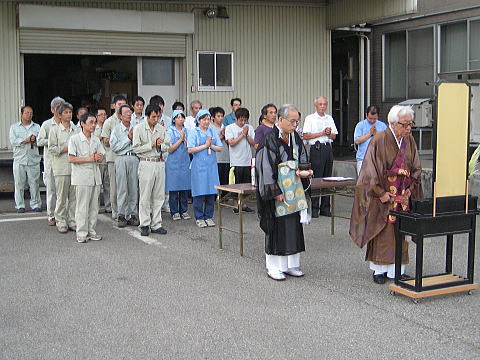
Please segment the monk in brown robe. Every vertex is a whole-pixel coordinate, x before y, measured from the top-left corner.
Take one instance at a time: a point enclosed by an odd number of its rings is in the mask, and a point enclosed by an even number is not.
[[[384,284],[387,278],[395,278],[395,232],[394,227],[395,217],[389,215],[389,210],[408,211],[412,199],[422,197],[421,176],[421,167],[416,144],[411,132],[415,112],[409,107],[396,105],[390,111],[388,115],[389,128],[385,131],[375,135],[369,144],[357,182],[350,223],[350,235],[355,243],[361,248],[367,245],[365,260],[370,262],[370,269],[374,271],[373,276],[374,283]],[[408,243],[403,239],[402,275],[409,260],[408,253]]]

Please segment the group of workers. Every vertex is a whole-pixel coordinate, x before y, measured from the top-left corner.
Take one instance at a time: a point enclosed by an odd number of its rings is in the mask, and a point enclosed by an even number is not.
[[[331,177],[333,162],[332,143],[338,133],[333,118],[327,113],[328,101],[323,95],[314,99],[315,113],[306,116],[302,132],[300,128],[300,113],[294,105],[287,104],[279,107],[269,103],[262,108],[258,126],[255,131],[249,123],[250,114],[237,97],[231,100],[232,111],[228,116],[220,106],[204,110],[200,101],[192,101],[188,117],[181,102],[173,103],[171,118],[164,113],[164,99],[158,95],[152,96],[147,107],[143,98],[137,96],[129,106],[125,97],[120,95],[113,98],[114,114],[107,118],[107,109],[99,107],[94,114],[84,107],[76,110],[77,124],[73,122],[73,106],[58,96],[51,101],[52,117],[40,126],[32,121],[33,108],[25,105],[21,111],[21,120],[10,127],[10,138],[14,153],[15,202],[18,213],[25,212],[24,189],[28,182],[30,193],[30,205],[33,211],[41,212],[41,203],[39,190],[40,162],[39,147],[44,147],[44,182],[46,186],[48,225],[56,226],[59,232],[75,231],[78,243],[103,239],[96,231],[101,192],[106,213],[111,213],[118,227],[137,226],[142,236],[167,233],[162,221],[162,210],[169,212],[174,221],[189,220],[188,203],[192,201],[196,225],[200,228],[214,226],[214,204],[217,193],[215,185],[228,184],[233,176],[235,183],[250,183],[254,148],[257,192],[257,209],[261,228],[265,233],[266,268],[268,276],[275,280],[285,280],[287,275],[301,278],[304,274],[300,267],[300,253],[305,251],[303,225],[320,216],[331,216],[329,197],[313,198],[309,217],[308,177]],[[394,218],[388,215],[391,209],[408,210],[409,199],[422,196],[420,179],[421,170],[416,145],[410,133],[415,115],[409,107],[393,106],[388,115],[388,125],[378,120],[378,108],[372,105],[367,110],[366,119],[358,123],[354,135],[355,143],[359,145],[357,155],[358,178],[350,226],[350,236],[359,247],[367,246],[366,260],[370,262],[374,282],[381,283],[394,276]],[[402,259],[404,264],[408,262],[408,249],[405,244]],[[234,202],[234,212],[238,214],[238,203]],[[242,211],[255,212],[246,205]]]

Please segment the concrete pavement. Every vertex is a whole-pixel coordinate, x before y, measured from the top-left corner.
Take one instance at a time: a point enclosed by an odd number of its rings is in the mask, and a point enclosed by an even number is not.
[[[105,237],[103,241],[77,245],[74,233],[61,234],[46,225],[45,214],[26,213],[21,215],[11,213],[12,200],[4,198],[0,203],[0,329],[1,359],[270,359],[393,358],[452,359],[480,359],[480,290],[471,295],[459,294],[427,299],[416,305],[406,297],[390,295],[387,286],[374,284],[367,264],[363,261],[364,251],[357,248],[348,237],[348,220],[337,219],[335,236],[331,236],[329,219],[321,217],[305,228],[307,250],[302,256],[302,267],[306,274],[304,278],[289,278],[282,283],[267,279],[264,268],[264,240],[255,215],[246,215],[245,258],[238,255],[238,240],[235,234],[224,233],[224,251],[217,248],[217,228],[197,229],[193,220],[174,222],[166,215],[164,225],[169,232],[167,236],[152,235],[150,244],[143,243],[135,228],[117,229],[106,215],[100,215],[97,231]],[[444,257],[444,241],[439,239],[426,240],[425,267],[431,273],[442,272]],[[464,275],[466,267],[466,237],[455,237],[454,272]],[[351,198],[337,198],[336,202],[341,214],[349,216]],[[227,210],[226,221],[233,227],[239,217]],[[478,246],[476,280],[480,280]]]

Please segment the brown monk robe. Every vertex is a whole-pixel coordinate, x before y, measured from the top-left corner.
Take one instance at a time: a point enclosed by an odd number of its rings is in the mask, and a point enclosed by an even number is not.
[[[389,201],[383,203],[380,199],[387,192],[393,194],[397,191],[406,194],[411,194],[409,199],[423,197],[420,181],[421,168],[416,144],[408,129],[413,125],[411,115],[408,122],[400,121],[390,126],[386,131],[376,134],[370,143],[360,172],[355,191],[355,195],[350,224],[350,234],[355,244],[362,248],[367,244],[366,260],[378,265],[389,265],[395,263],[395,244],[394,219],[388,219],[389,212],[395,205]],[[400,159],[401,168],[409,171],[409,176],[405,176],[405,185],[397,189],[392,189],[392,182],[395,178],[387,173]],[[408,244],[404,239],[402,257],[402,264],[408,264]],[[406,142],[404,156],[396,158],[400,151],[401,141]],[[396,138],[392,129],[399,133]],[[401,115],[399,119],[406,119]],[[408,126],[406,132],[404,125]],[[404,135],[403,139],[399,135]]]

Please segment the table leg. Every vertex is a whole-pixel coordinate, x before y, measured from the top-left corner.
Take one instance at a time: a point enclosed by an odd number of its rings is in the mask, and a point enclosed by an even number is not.
[[[394,281],[396,285],[399,285],[400,277],[401,273],[402,251],[402,244],[403,246],[402,239],[403,237],[400,232],[400,221],[402,220],[397,217],[395,224],[395,279]]]
[[[452,262],[453,256],[452,258],[453,250],[453,234],[449,234],[448,236],[447,234],[446,251],[446,267],[445,269],[446,273],[451,274],[452,272]]]
[[[421,292],[422,290],[423,272],[423,235],[417,235],[416,240],[416,260],[415,281],[415,291],[417,292]]]
[[[241,194],[238,195],[239,203],[239,226],[240,246],[240,254],[243,258],[243,250],[244,240],[243,235],[244,237],[243,230],[243,195]]]
[[[221,207],[222,209],[221,202],[221,190],[218,190],[217,200],[218,210],[217,209],[218,215],[218,228],[219,244],[219,248],[222,249],[223,249],[222,233],[222,214]]]
[[[476,217],[474,214],[471,221],[472,225],[471,226],[471,230],[469,234],[468,243],[468,249],[467,270],[467,276],[470,283],[473,283],[474,277],[474,272],[475,250],[475,233],[476,221]]]
[[[334,226],[335,208],[335,202],[334,200],[335,198],[333,194],[331,196],[330,194],[331,212],[331,234],[333,237],[334,233]]]

